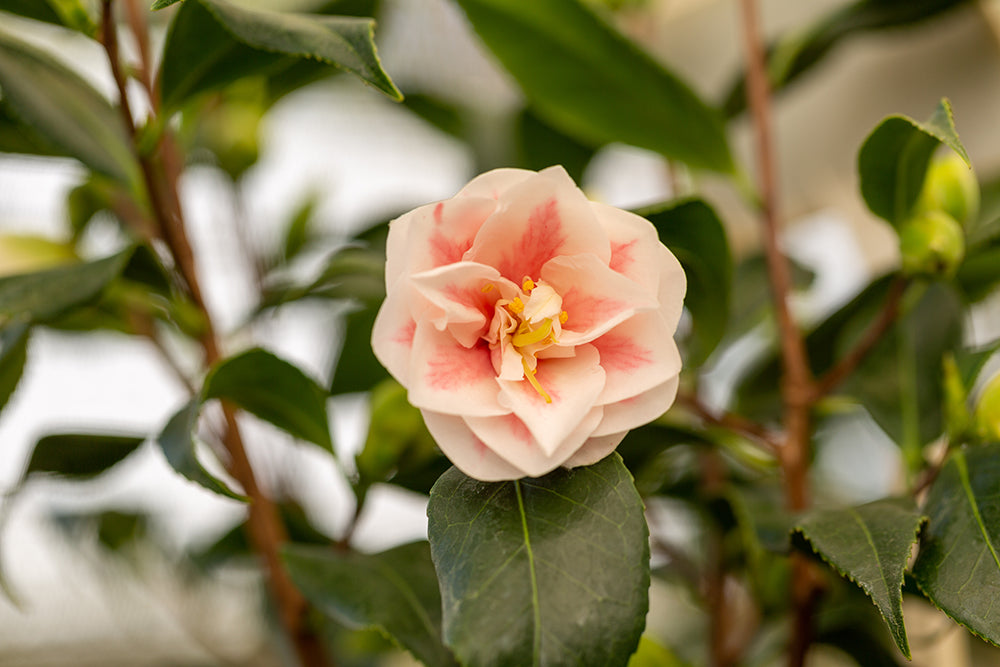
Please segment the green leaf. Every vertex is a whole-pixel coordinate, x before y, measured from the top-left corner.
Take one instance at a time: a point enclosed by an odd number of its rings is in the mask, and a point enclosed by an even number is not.
[[[25,472],[25,477],[39,473],[45,473],[78,479],[88,479],[102,473],[118,463],[134,452],[145,440],[145,436],[129,436],[98,434],[54,434],[42,438],[36,443]]]
[[[363,449],[356,457],[358,472],[362,482],[379,482],[391,479],[399,472],[405,474],[420,470],[441,455],[433,438],[427,430],[419,410],[411,405],[407,398],[407,390],[394,380],[388,378],[376,386],[372,392],[370,403],[371,414],[369,430]]]
[[[483,667],[491,665],[625,665],[638,644],[648,606],[649,568],[648,532],[643,515],[643,504],[619,455],[613,454],[593,466],[556,471],[542,478],[490,483],[474,480],[452,467],[430,491],[428,536],[442,591],[444,638],[461,663]]]
[[[930,159],[939,145],[943,142],[969,163],[968,156],[957,134],[949,101],[943,98],[929,120],[924,124],[902,115],[890,116],[883,120],[867,138],[859,151],[858,164],[861,193],[870,210],[895,226],[905,221],[910,214],[920,194]]]
[[[1000,477],[1000,443],[953,451],[928,493],[922,510],[930,519],[922,534],[920,551],[913,572],[917,585],[932,602],[955,620],[989,642],[1000,645],[1000,617],[996,610],[997,593],[1000,589],[1000,499],[997,482]]]
[[[187,404],[170,419],[158,437],[157,442],[170,466],[184,477],[214,493],[245,502],[247,498],[231,489],[224,483],[209,473],[197,458],[195,435],[201,404],[200,399],[195,399]]]
[[[733,263],[724,227],[712,208],[701,199],[689,199],[671,203],[665,208],[645,209],[637,212],[652,222],[657,229],[661,242],[675,254],[685,271],[688,283],[685,305],[694,320],[693,333],[687,349],[688,355],[687,364],[694,366],[700,365],[718,345],[726,331],[730,306],[730,290],[732,283]]]
[[[0,153],[16,153],[52,157],[50,156],[69,157],[66,152],[55,147],[34,129],[23,122],[16,113],[4,99],[0,98]]]
[[[528,169],[538,171],[556,164],[562,165],[573,180],[578,183],[582,182],[585,170],[595,152],[594,148],[581,143],[545,121],[530,109],[525,109],[517,117],[517,131],[520,165]]]
[[[72,308],[88,303],[98,297],[107,285],[120,275],[133,253],[134,248],[128,248],[118,253],[97,261],[64,266],[49,270],[0,278],[0,323],[6,318],[44,322],[55,318]]]
[[[51,23],[58,25],[62,25],[62,21],[59,15],[53,8],[51,4],[45,0],[0,0],[0,11],[7,12],[40,21]]]
[[[840,574],[858,585],[871,599],[878,609],[900,651],[909,659],[910,652],[903,621],[902,602],[902,588],[905,568],[922,523],[924,519],[909,500],[885,499],[852,508],[813,511],[800,521],[794,530],[816,552]]]
[[[42,51],[0,30],[0,83],[5,103],[16,113],[17,117],[55,147],[74,157],[90,168],[136,188],[141,181],[138,164],[118,111],[103,97],[78,75]]]
[[[205,381],[204,397],[226,400],[299,438],[316,444],[332,453],[333,449],[326,408],[327,393],[297,367],[262,349],[257,348],[224,360],[214,367]]]
[[[181,0],[155,0],[151,6],[151,10],[155,11],[163,9],[170,6]]]
[[[223,0],[187,0],[176,14],[167,37],[162,68],[162,91],[164,106],[174,111],[196,94],[219,88],[247,75],[272,73],[291,66],[299,60],[319,61],[349,71],[396,101],[403,98],[382,68],[373,41],[374,20],[365,18],[297,14],[247,9]]]
[[[628,667],[684,667],[685,663],[680,660],[672,651],[643,634],[637,650],[628,663]]]
[[[389,377],[388,373],[374,355],[371,344],[372,330],[378,310],[378,305],[368,305],[349,313],[346,317],[343,342],[331,384],[331,394],[338,394],[365,391],[369,390],[379,382]]]
[[[314,606],[324,613],[352,626],[381,629],[424,664],[444,667],[457,664],[450,652],[441,642],[441,598],[428,544],[422,541],[403,545],[381,553],[369,554],[335,551],[331,549],[290,545],[282,549],[282,558],[295,585]]]
[[[721,115],[701,101],[686,84],[618,32],[580,0],[458,0],[479,35],[519,84],[534,110],[555,128],[594,146],[616,141],[652,150],[695,167],[730,173],[734,168]]]
[[[30,332],[28,325],[23,323],[12,323],[0,329],[0,411],[4,408],[15,390],[22,376],[27,357],[27,348]]]

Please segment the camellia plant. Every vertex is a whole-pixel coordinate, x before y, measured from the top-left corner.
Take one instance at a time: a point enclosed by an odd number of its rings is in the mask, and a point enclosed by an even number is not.
[[[275,661],[304,665],[382,665],[400,649],[429,666],[806,665],[827,648],[840,664],[897,665],[911,657],[903,600],[929,602],[990,661],[1000,637],[1000,379],[987,370],[1000,341],[969,347],[968,315],[995,295],[1000,281],[1000,231],[989,189],[981,190],[947,98],[920,118],[891,115],[874,127],[857,151],[859,198],[898,235],[899,263],[831,312],[809,321],[793,306],[812,274],[783,255],[770,106],[773,96],[804,77],[850,33],[897,28],[969,9],[959,0],[856,0],[795,35],[763,44],[754,0],[731,3],[743,28],[744,69],[722,102],[711,104],[614,26],[614,14],[644,3],[576,0],[453,0],[524,96],[510,121],[488,128],[511,148],[502,161],[469,136],[473,112],[417,90],[400,92],[375,52],[375,0],[315,2],[307,14],[220,0],[0,0],[0,44],[0,152],[75,159],[84,176],[67,195],[68,244],[23,234],[0,236],[0,408],[6,405],[31,361],[28,341],[42,328],[78,334],[107,331],[149,342],[176,371],[189,396],[164,422],[134,434],[58,431],[39,439],[5,505],[41,476],[79,482],[97,479],[152,440],[176,474],[246,509],[243,524],[182,560],[185,574],[202,581],[249,556],[261,572]],[[236,191],[258,159],[257,127],[269,108],[291,91],[330,76],[350,76],[467,143],[483,171],[453,196],[377,222],[339,243],[310,276],[306,251],[319,245],[308,201],[287,225],[283,247],[258,261],[257,307],[239,332],[224,331],[206,301],[180,180],[207,157]],[[333,457],[353,492],[352,518],[337,536],[317,529],[294,489],[272,489],[247,451],[250,415]],[[865,421],[898,446],[902,480],[893,495],[858,505],[815,483],[817,443],[844,428],[845,414]],[[578,187],[596,151],[615,142],[658,154],[675,176],[675,198],[633,212],[611,207]],[[306,300],[340,314],[337,363],[324,383],[246,334],[254,323]],[[373,489],[386,484],[424,495],[428,538],[375,553],[358,550],[354,532]],[[32,22],[83,35],[99,47],[115,84],[110,100],[57,56],[12,29]],[[703,173],[732,185],[759,217],[760,253],[734,257],[726,227],[698,188]],[[352,460],[333,444],[328,403],[347,394],[362,394],[370,415],[364,443]],[[142,539],[142,516],[109,511],[90,517],[106,549]],[[704,390],[708,372],[752,347],[722,399]],[[730,148],[728,121],[746,116],[755,138],[753,157],[741,165]],[[116,249],[93,257],[85,240],[96,219],[115,226]],[[663,516],[678,518],[685,530],[669,530]],[[4,582],[16,602],[17,581]]]

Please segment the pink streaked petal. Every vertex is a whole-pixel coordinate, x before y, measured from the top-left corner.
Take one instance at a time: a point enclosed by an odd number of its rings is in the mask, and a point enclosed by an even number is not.
[[[495,210],[497,203],[491,199],[477,198],[459,198],[422,206],[404,215],[390,223],[390,239],[401,230],[400,239],[393,239],[392,247],[387,247],[387,257],[394,258],[390,266],[387,262],[387,284],[391,286],[401,275],[410,275],[457,262],[464,258],[482,224]]]
[[[646,288],[650,293],[655,295],[660,282],[660,254],[658,248],[662,247],[655,227],[647,220],[635,214],[598,202],[591,202],[591,206],[609,238],[611,250],[610,268]]]
[[[391,290],[377,314],[372,333],[372,345],[375,356],[396,380],[406,387],[409,377],[409,363],[416,327],[416,323],[411,314],[409,291],[408,286],[401,285],[398,289]]]
[[[428,307],[422,318],[431,323],[440,331],[447,329],[462,346],[471,348],[485,332],[494,314],[494,304],[501,295],[495,284],[502,280],[495,268],[470,262],[459,262],[414,275],[411,279],[416,289],[427,301]]]
[[[659,311],[649,311],[637,314],[591,342],[601,354],[601,364],[607,375],[604,389],[597,400],[597,404],[605,404],[620,401],[644,392],[679,374],[681,367],[681,358],[676,344],[672,336],[674,330],[666,325]]]
[[[497,210],[482,226],[467,259],[497,267],[501,274],[518,284],[527,276],[537,280],[544,264],[554,257],[584,253],[594,254],[606,264],[610,257],[610,247],[603,229],[594,215],[589,202],[561,167],[553,167],[533,175],[510,188],[499,198]]]
[[[416,407],[446,414],[488,416],[510,413],[510,409],[499,405],[497,381],[488,345],[482,342],[470,348],[463,347],[447,332],[438,332],[430,323],[418,322],[415,333],[409,365],[408,399]]]
[[[628,432],[624,432],[590,438],[568,459],[562,464],[569,468],[591,465],[603,459],[616,449]]]
[[[665,247],[661,245],[659,249],[659,262],[661,267],[660,284],[657,293],[657,297],[661,304],[661,314],[671,331],[675,331],[682,314],[683,308],[683,302],[687,286],[686,275],[676,257]]]
[[[476,436],[497,455],[523,472],[522,476],[539,477],[557,468],[580,447],[584,444],[590,434],[602,419],[603,409],[598,407],[591,409],[551,454],[546,453],[531,433],[526,424],[514,415],[508,415],[500,417],[466,418],[466,422]]]
[[[577,255],[555,258],[546,264],[542,271],[542,279],[554,287],[563,298],[563,308],[569,317],[563,325],[559,343],[565,345],[576,345],[591,341],[640,311],[651,311],[660,307],[651,293],[624,276],[613,271],[593,255]]]
[[[604,419],[592,435],[596,437],[628,430],[646,424],[661,416],[673,403],[676,396],[679,383],[679,375],[640,395],[615,403],[605,405]]]
[[[478,176],[471,181],[457,193],[455,197],[476,197],[497,200],[508,190],[515,185],[535,175],[534,171],[512,168],[499,168],[487,172]]]
[[[551,456],[565,439],[579,427],[582,420],[588,415],[604,385],[605,374],[599,363],[599,354],[595,348],[589,345],[578,346],[575,357],[539,360],[535,377],[551,398],[551,403],[546,402],[527,379],[517,381],[497,380],[501,387],[498,402],[523,420],[545,454]]]
[[[427,428],[449,460],[466,475],[482,481],[499,481],[523,478],[525,473],[519,468],[510,464],[492,451],[476,436],[462,418],[424,410],[422,414]]]

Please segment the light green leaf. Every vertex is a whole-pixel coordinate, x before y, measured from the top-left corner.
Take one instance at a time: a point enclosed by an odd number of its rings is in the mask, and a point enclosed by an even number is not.
[[[286,546],[282,551],[283,560],[295,585],[316,608],[339,621],[356,627],[379,628],[426,665],[446,667],[457,664],[450,652],[441,642],[441,597],[427,542],[422,541],[403,545],[378,554],[335,551],[327,547]]]
[[[326,408],[327,393],[297,367],[262,349],[257,348],[224,360],[214,367],[205,381],[204,398],[217,398],[226,400],[299,438],[316,444],[332,453],[333,449]]]
[[[628,667],[684,667],[685,664],[670,650],[644,634],[641,639],[637,650],[628,663]]]
[[[861,191],[865,201],[871,211],[894,225],[898,225],[908,218],[920,194],[929,162],[934,152],[941,143],[946,144],[969,164],[968,156],[957,134],[949,101],[943,98],[929,120],[923,124],[902,115],[890,116],[883,120],[867,138],[859,151],[858,164]]]
[[[21,121],[32,128],[48,142],[79,160],[87,166],[137,189],[141,181],[138,164],[118,111],[103,97],[78,75],[42,51],[0,30],[0,88],[5,102],[16,114]]]
[[[903,621],[902,602],[902,589],[905,569],[923,519],[910,500],[884,499],[853,508],[814,511],[802,519],[795,528],[795,532],[803,537],[809,546],[839,573],[855,583],[869,596],[878,609],[900,651],[909,659],[910,652]]]
[[[176,471],[191,481],[197,483],[211,492],[241,501],[248,501],[246,497],[232,490],[224,483],[208,472],[197,458],[195,435],[201,404],[200,400],[196,398],[181,409],[170,419],[158,437],[157,442],[170,466]]]
[[[657,229],[661,242],[673,252],[684,268],[688,283],[685,305],[694,320],[693,332],[687,348],[688,358],[686,363],[692,366],[700,365],[716,347],[725,333],[728,321],[733,265],[725,229],[712,208],[701,199],[689,199],[671,203],[665,208],[645,209],[637,212],[652,222]]]
[[[688,86],[633,43],[626,39],[584,3],[577,0],[458,0],[479,35],[519,84],[535,111],[555,128],[595,146],[616,141],[652,150],[695,167],[731,173],[733,164],[720,114],[702,102]]]
[[[373,41],[374,20],[365,18],[298,14],[249,9],[221,0],[187,0],[177,13],[168,33],[162,68],[162,93],[164,105],[174,111],[196,94],[221,87],[245,76],[270,73],[289,67],[299,60],[319,61],[348,71],[395,100],[401,100],[402,96],[382,68]]]
[[[460,662],[478,667],[509,665],[537,666],[570,664],[606,667],[625,665],[638,644],[648,606],[649,566],[648,532],[643,515],[643,504],[619,455],[613,454],[593,466],[558,470],[542,478],[493,483],[478,482],[452,467],[430,491],[428,536],[442,591],[444,638]]]
[[[151,6],[151,10],[155,11],[163,9],[170,6],[181,0],[155,0]]]
[[[991,643],[1000,645],[1000,615],[997,610],[998,592],[1000,588],[1000,495],[997,481],[1000,477],[1000,443],[954,450],[929,491],[922,510],[930,519],[921,537],[921,547],[913,572],[918,586],[931,601],[956,621]]]
[[[30,329],[27,324],[14,322],[0,329],[0,411],[4,408],[15,390],[23,373],[27,356],[27,346],[30,333]]]
[[[77,479],[89,479],[107,470],[121,461],[138,449],[145,440],[145,436],[132,436],[97,434],[54,434],[42,438],[36,443],[25,472],[25,477],[33,474],[44,473]]]
[[[70,309],[97,298],[107,285],[120,275],[134,252],[134,248],[128,248],[118,253],[97,261],[64,266],[49,270],[0,278],[0,323],[8,318],[43,322],[55,318]]]

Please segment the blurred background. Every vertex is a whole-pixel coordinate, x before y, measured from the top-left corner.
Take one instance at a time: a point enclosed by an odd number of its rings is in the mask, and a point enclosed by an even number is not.
[[[475,174],[500,165],[548,166],[533,151],[521,94],[479,43],[457,6],[447,0],[380,0],[376,37],[384,67],[408,100],[397,105],[348,76],[330,76],[293,91],[266,109],[253,85],[226,90],[205,127],[181,127],[196,162],[181,184],[209,306],[235,349],[243,339],[258,341],[328,385],[338,350],[342,311],[325,304],[295,303],[247,326],[258,303],[258,285],[296,220],[307,218],[310,243],[293,268],[306,276],[350,234],[423,203],[449,197]],[[138,456],[88,484],[37,479],[3,501],[0,557],[18,607],[0,598],[0,665],[272,665],[281,661],[266,640],[264,611],[253,567],[227,567],[208,577],[197,574],[199,562],[242,517],[242,507],[201,490],[171,471],[149,442]],[[983,184],[1000,174],[1000,1],[966,2],[927,21],[888,30],[861,31],[838,42],[815,71],[782,93],[774,105],[785,248],[817,276],[799,304],[806,317],[818,317],[850,296],[874,274],[898,261],[895,235],[867,211],[858,193],[855,163],[858,146],[882,117],[896,112],[924,119],[943,96],[952,99],[958,129]],[[81,336],[47,329],[32,337],[25,376],[0,418],[0,491],[14,491],[35,441],[47,434],[65,429],[149,433],[185,403],[187,392],[175,373],[145,341],[108,332]],[[592,0],[612,13],[618,26],[690,83],[707,100],[722,105],[741,68],[739,9],[734,0]],[[756,247],[756,223],[727,184],[671,169],[657,155],[614,144],[581,156],[574,168],[590,197],[631,209],[697,190],[714,204],[728,227],[736,256],[748,256]],[[317,529],[335,537],[347,523],[354,501],[330,458],[251,418],[246,418],[251,457],[265,487],[294,497]],[[66,200],[85,174],[73,161],[0,154],[0,235],[36,235],[66,242],[73,213]],[[897,486],[898,452],[868,421],[857,421],[820,449],[818,475],[848,500],[861,502],[883,496]],[[356,533],[360,549],[379,549],[425,535],[424,500],[399,489],[376,487]],[[0,27],[46,47],[112,98],[114,83],[97,44],[59,29],[0,12]],[[934,612],[906,609],[918,665],[1000,665]],[[766,35],[789,37],[849,3],[842,0],[764,0],[761,4]],[[367,415],[363,397],[335,398],[330,418],[341,460],[350,462],[363,441]],[[709,393],[721,405],[747,348],[733,347],[715,359]],[[116,229],[97,215],[81,239],[82,253],[98,256],[116,246]],[[997,334],[1000,308],[994,299],[974,312],[973,339],[987,340]],[[655,596],[649,625],[677,633],[675,600]],[[312,12],[330,3],[304,0],[257,0],[243,5]],[[742,165],[751,170],[747,121],[737,116],[730,128]],[[154,42],[163,41],[169,11],[151,15]],[[18,254],[0,249],[0,272],[12,273]],[[851,464],[863,447],[866,465]]]

